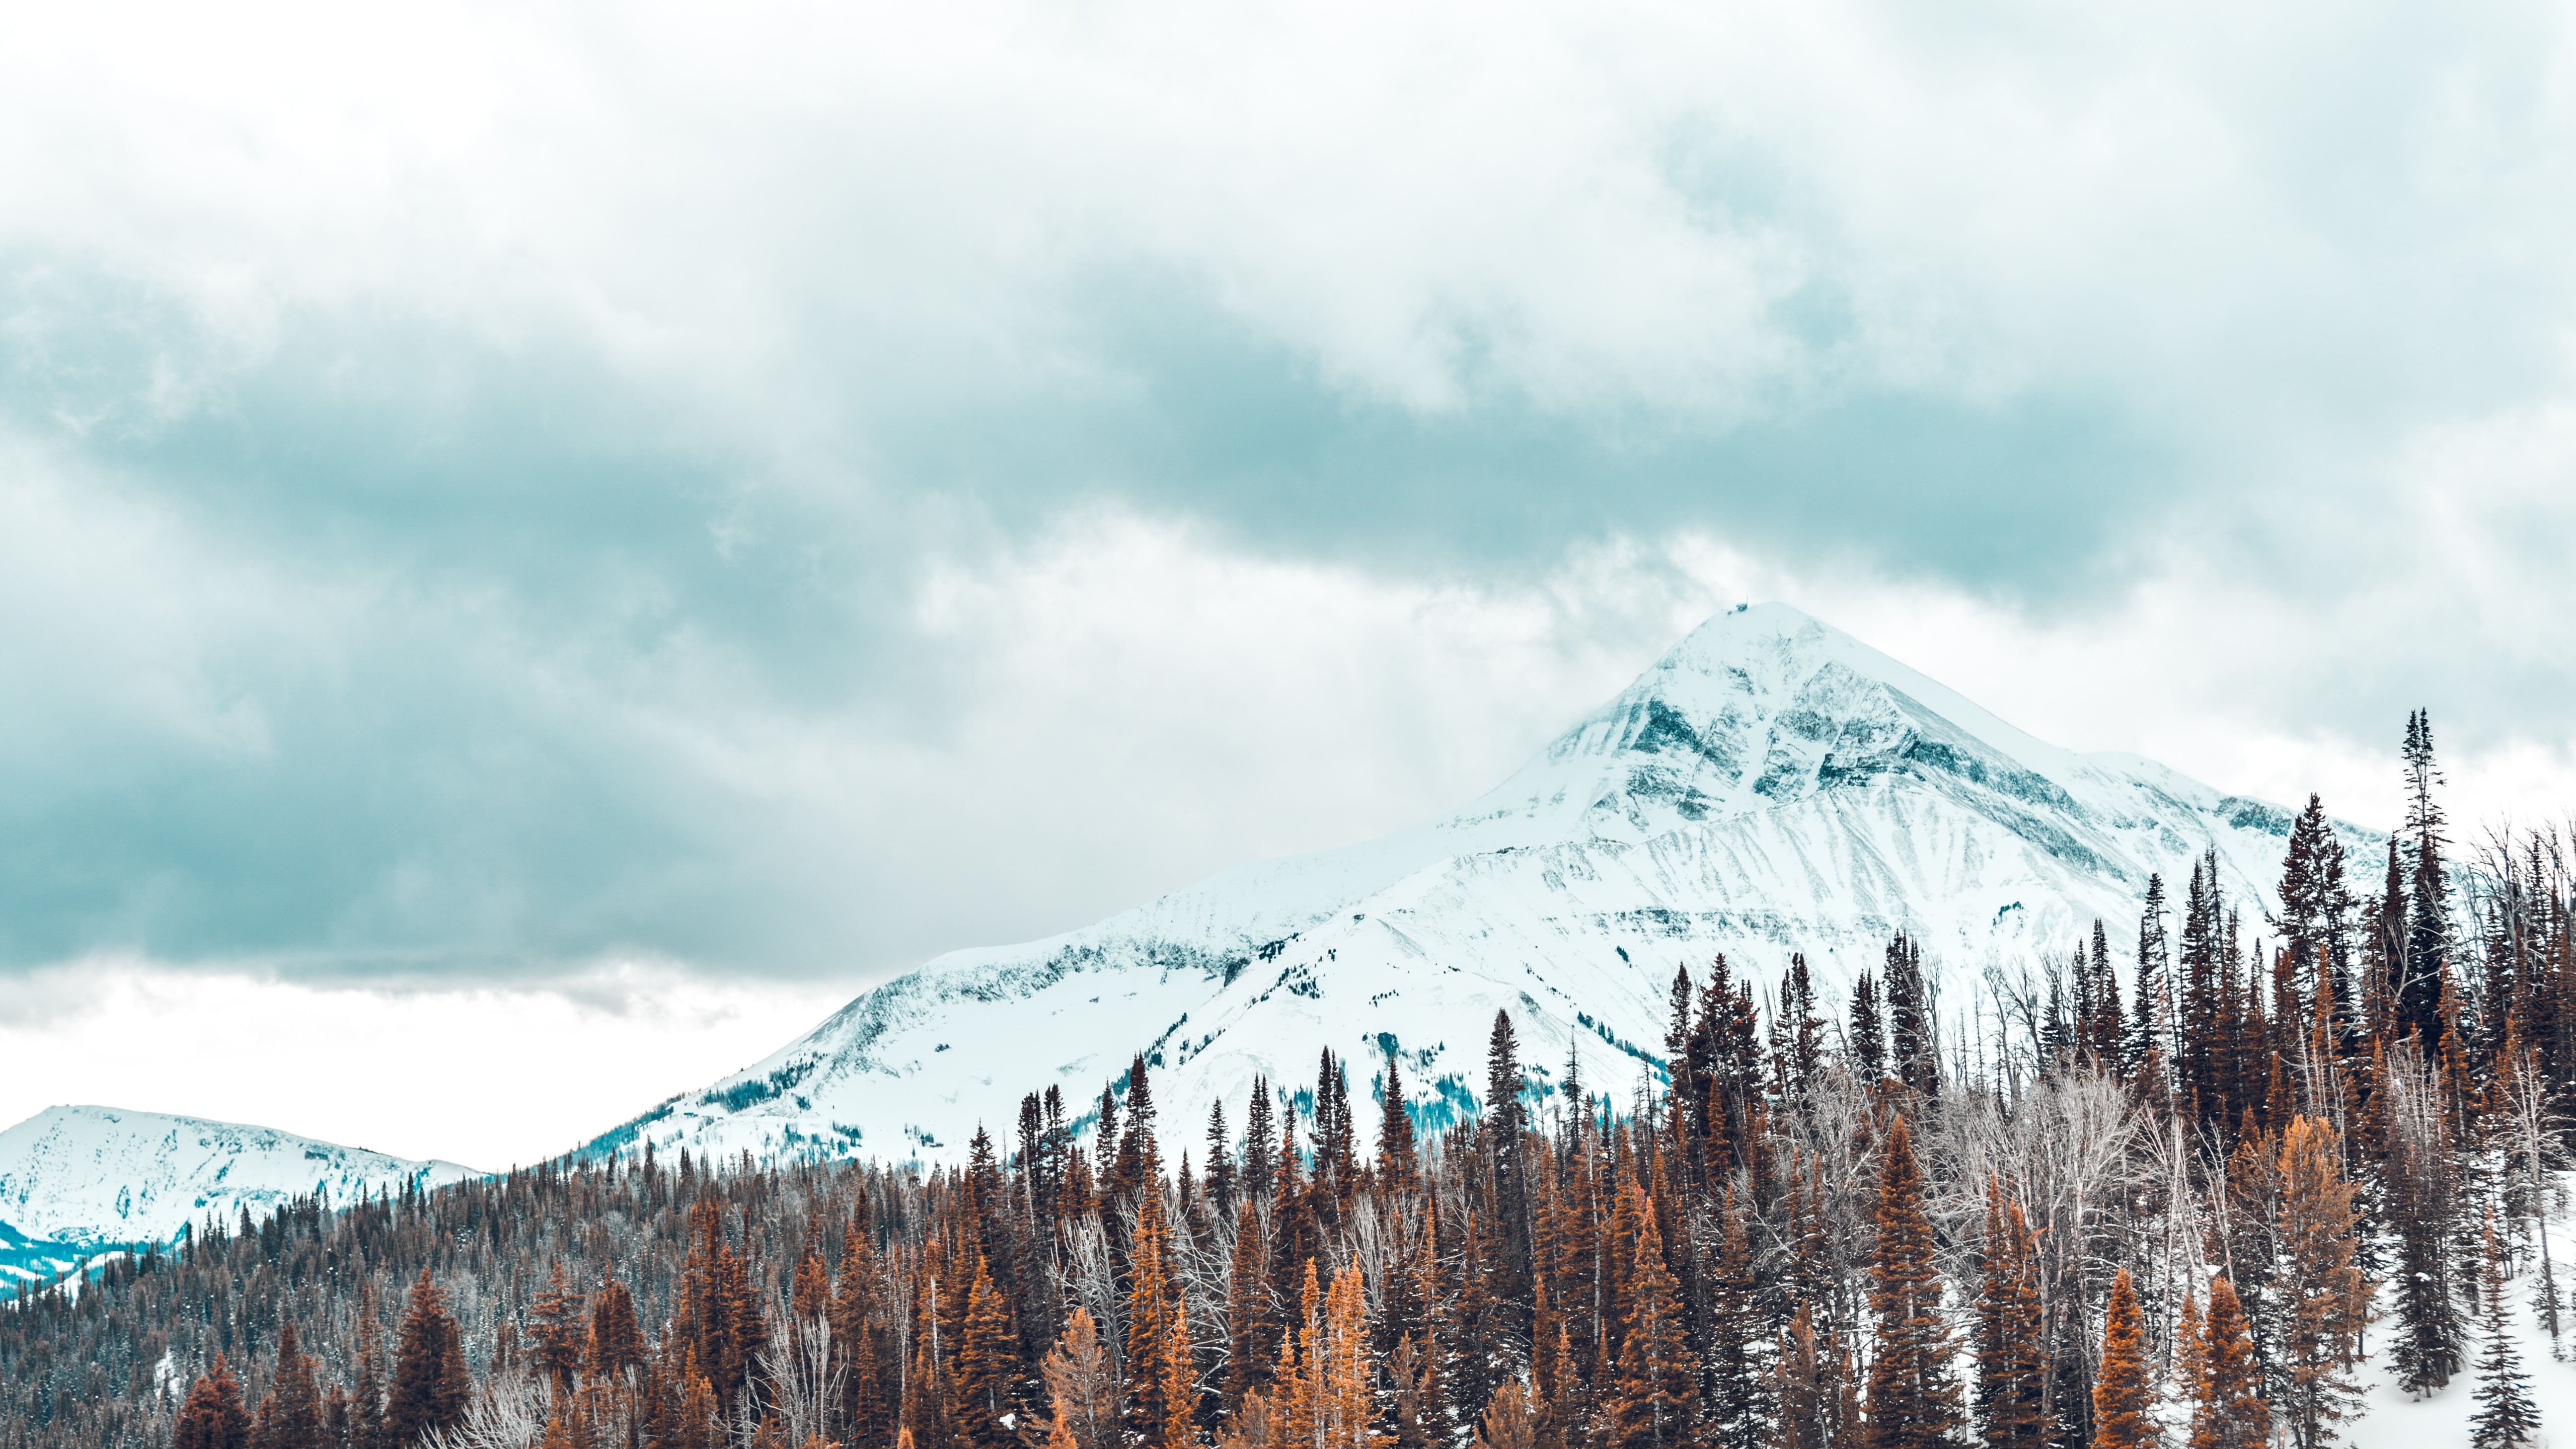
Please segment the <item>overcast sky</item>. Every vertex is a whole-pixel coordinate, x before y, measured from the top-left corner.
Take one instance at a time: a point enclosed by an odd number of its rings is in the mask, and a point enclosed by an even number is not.
[[[1295,4],[19,8],[0,24],[0,1124],[61,1100],[194,1112],[491,1167],[533,1158],[766,1053],[862,987],[941,951],[1070,929],[1237,861],[1380,834],[1471,798],[1717,608],[1776,597],[1844,626],[2059,744],[2144,752],[2219,786],[2392,824],[2404,713],[2429,705],[2463,817],[2557,817],[2576,804],[2576,643],[2566,578],[2576,539],[2576,51],[2565,6],[2496,4]]]

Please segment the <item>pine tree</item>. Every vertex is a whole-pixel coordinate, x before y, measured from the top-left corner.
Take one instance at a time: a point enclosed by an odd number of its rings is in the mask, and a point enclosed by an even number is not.
[[[2117,1274],[2108,1300],[2100,1364],[2093,1391],[2094,1449],[2161,1449],[2164,1434],[2155,1416],[2156,1400],[2152,1370],[2147,1358],[2142,1310],[2130,1274],[2125,1267]]]
[[[580,1371],[583,1340],[580,1297],[567,1282],[559,1259],[551,1264],[548,1283],[530,1306],[536,1365],[554,1385],[558,1396],[567,1394]]]
[[[1228,1359],[1220,1399],[1223,1414],[1239,1411],[1247,1395],[1260,1385],[1273,1345],[1270,1339],[1269,1268],[1264,1251],[1264,1237],[1257,1204],[1248,1201],[1236,1220],[1228,1282],[1230,1295],[1227,1306]]]
[[[1540,1419],[1537,1401],[1529,1385],[1518,1379],[1503,1384],[1491,1397],[1481,1417],[1470,1449],[1537,1449]]]
[[[2038,1329],[2042,1321],[2037,1284],[2036,1242],[2018,1205],[2006,1197],[1999,1179],[1989,1178],[1982,1259],[1982,1284],[1977,1306],[1977,1417],[1986,1449],[2040,1449],[2046,1438],[2045,1400],[2049,1367]]]
[[[1699,1406],[1698,1372],[1686,1338],[1678,1283],[1667,1264],[1656,1216],[1649,1202],[1638,1216],[1639,1230],[1633,1242],[1627,1328],[1620,1347],[1617,1380],[1609,1413],[1612,1449],[1672,1449],[1695,1442]]]
[[[1163,1413],[1160,1440],[1161,1449],[1193,1449],[1197,1442],[1197,1422],[1200,1405],[1193,1346],[1188,1335],[1186,1301],[1177,1283],[1172,1290],[1172,1301],[1166,1317],[1166,1339],[1163,1349],[1161,1394]]]
[[[2447,885],[2442,858],[2444,817],[2433,793],[2443,780],[2435,764],[2433,738],[2427,710],[2410,714],[2404,748],[2409,813],[2405,829],[2414,851],[2407,905],[2404,982],[2397,1002],[2402,1023],[2414,1028],[2423,1041],[2432,1042],[2440,1028],[2439,998],[2451,948]]]
[[[1885,1077],[1886,1051],[1878,987],[1871,973],[1863,969],[1859,974],[1854,986],[1847,1037],[1847,1049],[1854,1072],[1864,1084],[1874,1086]]]
[[[2144,1069],[2151,1059],[2170,1056],[2169,1025],[2171,1008],[2165,890],[2160,874],[2151,873],[2143,905],[2135,967],[2134,1008],[2130,1018],[2127,1063],[2132,1074]]]
[[[1507,1012],[1498,1009],[1489,1039],[1486,1114],[1483,1137],[1492,1175],[1498,1255],[1493,1265],[1493,1298],[1503,1339],[1525,1341],[1525,1314],[1530,1276],[1530,1239],[1522,1140],[1527,1127],[1523,1074],[1518,1063],[1516,1034]]]
[[[2472,1449],[2514,1449],[2534,1443],[2541,1421],[2531,1397],[2528,1380],[2522,1369],[2506,1307],[2503,1256],[2490,1211],[2484,1226],[2480,1280],[2485,1334],[2484,1352],[2476,1366],[2475,1398],[2479,1408],[2472,1421]]]
[[[1711,1442],[1721,1449],[1762,1449],[1774,1440],[1772,1376],[1757,1357],[1764,1334],[1755,1300],[1757,1291],[1745,1213],[1739,1207],[1733,1189],[1727,1189],[1720,1204],[1720,1251],[1709,1280],[1709,1301],[1704,1321],[1705,1363],[1710,1392],[1707,1404]]]
[[[1118,1387],[1107,1349],[1088,1310],[1076,1307],[1060,1337],[1040,1365],[1051,1408],[1050,1444],[1073,1449],[1112,1449],[1117,1439],[1120,1413]]]
[[[241,1390],[223,1355],[218,1353],[209,1372],[196,1380],[175,1422],[173,1449],[251,1449],[252,1422],[243,1402]]]
[[[2333,1426],[2358,1412],[2362,1394],[2352,1371],[2368,1316],[2369,1287],[2355,1263],[2355,1189],[2340,1176],[2341,1143],[2324,1121],[2298,1116],[2284,1133],[2279,1157],[2281,1286],[2280,1381],[2279,1407],[2284,1427],[2296,1449],[2321,1449],[2331,1441]]]
[[[426,1431],[450,1429],[461,1423],[473,1392],[462,1352],[458,1325],[447,1309],[445,1296],[424,1268],[412,1286],[401,1330],[393,1383],[387,1411],[387,1430],[396,1446],[410,1446]]]
[[[1846,1410],[1849,1390],[1847,1369],[1829,1334],[1819,1336],[1811,1304],[1801,1301],[1789,1326],[1779,1336],[1775,1372],[1779,1410],[1779,1443],[1782,1449],[1848,1449],[1857,1436]]]
[[[1206,1189],[1216,1219],[1221,1223],[1230,1219],[1236,1200],[1236,1170],[1232,1139],[1228,1131],[1222,1098],[1211,1099],[1209,1121],[1206,1133]]]
[[[2212,1280],[2207,1315],[2201,1328],[2189,1444],[2191,1449],[2265,1449],[2270,1435],[2270,1408],[2261,1395],[2261,1371],[2237,1296],[2225,1277]]]
[[[630,1293],[612,1278],[604,1284],[596,1297],[586,1342],[587,1372],[598,1378],[615,1378],[631,1368],[640,1368],[646,1360],[646,1346]]]
[[[2335,888],[2328,883],[2328,854],[2340,851],[2318,794],[2312,793],[2304,810],[2295,819],[2290,830],[2278,895],[2282,911],[2269,919],[2281,935],[2280,946],[2296,961],[2318,960],[2324,950]]]
[[[1179,1289],[1171,1275],[1171,1240],[1160,1187],[1148,1182],[1141,1185],[1126,1313],[1124,1367],[1129,1385],[1127,1427],[1131,1438],[1152,1444],[1163,1437],[1168,1406],[1164,1395],[1173,1375],[1169,1357],[1172,1340],[1171,1319],[1180,1313]]]
[[[302,1354],[295,1325],[290,1321],[282,1327],[270,1392],[261,1404],[255,1434],[256,1449],[324,1449],[324,1429],[322,1405],[310,1359]]]
[[[1376,1169],[1380,1181],[1388,1190],[1406,1194],[1419,1188],[1419,1164],[1413,1126],[1407,1105],[1397,1053],[1389,1050],[1379,1092],[1381,1108]]]
[[[1923,970],[1921,944],[1900,931],[1892,937],[1886,951],[1885,975],[1891,1064],[1908,1089],[1926,1099],[1937,1096],[1940,1084],[1938,1017],[1932,983]]]
[[[996,1288],[984,1260],[979,1254],[972,1275],[967,1313],[956,1357],[954,1381],[957,1392],[951,1416],[952,1429],[959,1443],[971,1449],[1004,1449],[1016,1439],[1000,1420],[1016,1412],[1016,1382],[1019,1369],[1017,1335],[1001,1293]]]
[[[1923,1184],[1906,1118],[1897,1116],[1882,1147],[1883,1157],[1870,1295],[1875,1331],[1868,1376],[1866,1449],[1932,1449],[1957,1443],[1961,1417],[1959,1390],[1951,1366],[1952,1346],[1942,1312],[1942,1282],[1936,1262],[1937,1241],[1923,1207]]]

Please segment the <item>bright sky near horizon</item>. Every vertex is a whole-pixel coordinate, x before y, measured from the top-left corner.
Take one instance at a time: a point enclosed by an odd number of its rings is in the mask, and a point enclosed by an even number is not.
[[[1472,798],[1716,609],[1776,597],[1831,621],[2060,745],[2146,754],[2221,787],[2391,824],[2405,711],[2430,706],[2462,822],[2576,813],[2576,658],[2563,578],[2576,545],[2576,15],[2559,6],[1759,4],[1113,4],[52,7],[0,20],[0,1125],[62,1100],[219,1116],[483,1167],[528,1160],[768,1052],[867,985],[944,950],[1070,929],[1238,861],[1382,834]]]

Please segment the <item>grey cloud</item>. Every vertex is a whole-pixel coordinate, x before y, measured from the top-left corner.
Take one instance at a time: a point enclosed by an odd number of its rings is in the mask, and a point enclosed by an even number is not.
[[[1999,34],[1939,34],[1864,6],[1811,34],[1764,10],[1726,16],[1735,36],[1644,13],[1560,22],[1496,17],[1458,74],[1398,63],[1451,52],[1436,23],[1355,58],[1342,111],[1316,107],[1303,68],[1339,54],[1321,27],[1230,50],[1226,33],[1057,32],[1030,16],[996,58],[957,32],[771,41],[774,65],[693,73],[683,37],[638,33],[633,51],[545,37],[605,121],[512,97],[505,145],[384,136],[383,191],[324,167],[235,206],[174,181],[210,142],[136,102],[136,162],[26,177],[30,197],[132,193],[0,220],[0,394],[20,510],[97,567],[15,603],[0,740],[0,957],[19,967],[110,948],[374,979],[558,971],[622,950],[753,972],[877,971],[940,947],[1067,924],[1108,888],[1056,881],[1045,858],[1093,849],[1079,820],[1002,850],[1019,883],[972,876],[999,811],[929,820],[988,689],[978,651],[918,621],[933,566],[1001,568],[1100,508],[1187,524],[1217,549],[1428,587],[1546,581],[1582,548],[1700,531],[1797,566],[1848,568],[2048,614],[2117,612],[2137,589],[2190,573],[2282,610],[2343,608],[2387,631],[2365,678],[2348,643],[2323,639],[2258,683],[2332,693],[2331,728],[2364,731],[2428,680],[2476,704],[2462,739],[2540,735],[2576,690],[2548,647],[2481,674],[2438,636],[2532,610],[2576,526],[2550,502],[2568,291],[2570,209],[2530,184],[2570,139],[2537,83],[2565,36],[2510,6],[2428,47],[2404,23],[2340,37],[2312,69],[2310,27],[2258,28],[2212,48],[2192,15],[1994,16]],[[2464,451],[2519,479],[2512,499],[2444,509],[2489,484],[2444,471]],[[2455,110],[2446,78],[2472,62],[2491,78]],[[2466,574],[2501,578],[2508,598],[2446,598]],[[2434,601],[2413,624],[2383,595],[2412,588]]]

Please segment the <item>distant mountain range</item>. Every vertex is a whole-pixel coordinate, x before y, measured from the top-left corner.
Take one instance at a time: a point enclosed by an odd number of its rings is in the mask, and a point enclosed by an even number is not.
[[[264,1128],[98,1106],[56,1106],[0,1133],[0,1283],[52,1279],[101,1251],[169,1240],[211,1216],[231,1226],[245,1208],[259,1218],[294,1197],[324,1194],[335,1204],[409,1185],[428,1187],[478,1174],[455,1163],[410,1161]]]
[[[979,1123],[1007,1138],[1020,1094],[1056,1085],[1080,1113],[1135,1053],[1148,1056],[1166,1129],[1191,1141],[1218,1097],[1236,1123],[1255,1075],[1289,1092],[1308,1086],[1327,1048],[1364,1076],[1394,1053],[1425,1126],[1473,1113],[1493,1013],[1512,1013],[1535,1091],[1548,1092],[1569,1049],[1594,1089],[1623,1097],[1659,1051],[1672,973],[1721,953],[1765,987],[1801,951],[1830,1000],[1902,929],[1921,942],[1955,1010],[1992,965],[2011,971],[2075,948],[2099,917],[2128,946],[2150,872],[2177,882],[2214,850],[2224,890],[2258,923],[2280,868],[2291,811],[2209,787],[2135,755],[2073,753],[2030,736],[1937,682],[1794,608],[1769,603],[1713,618],[1487,795],[1443,819],[1350,847],[1246,865],[1089,927],[1032,943],[954,952],[862,995],[804,1037],[712,1087],[673,1098],[583,1144],[586,1155],[630,1151],[955,1160]],[[79,1245],[166,1237],[187,1222],[326,1186],[337,1200],[387,1184],[443,1182],[468,1173],[250,1128],[97,1108],[58,1108],[0,1135],[0,1222],[57,1257]],[[2347,847],[2375,851],[2386,837],[2344,826]]]

